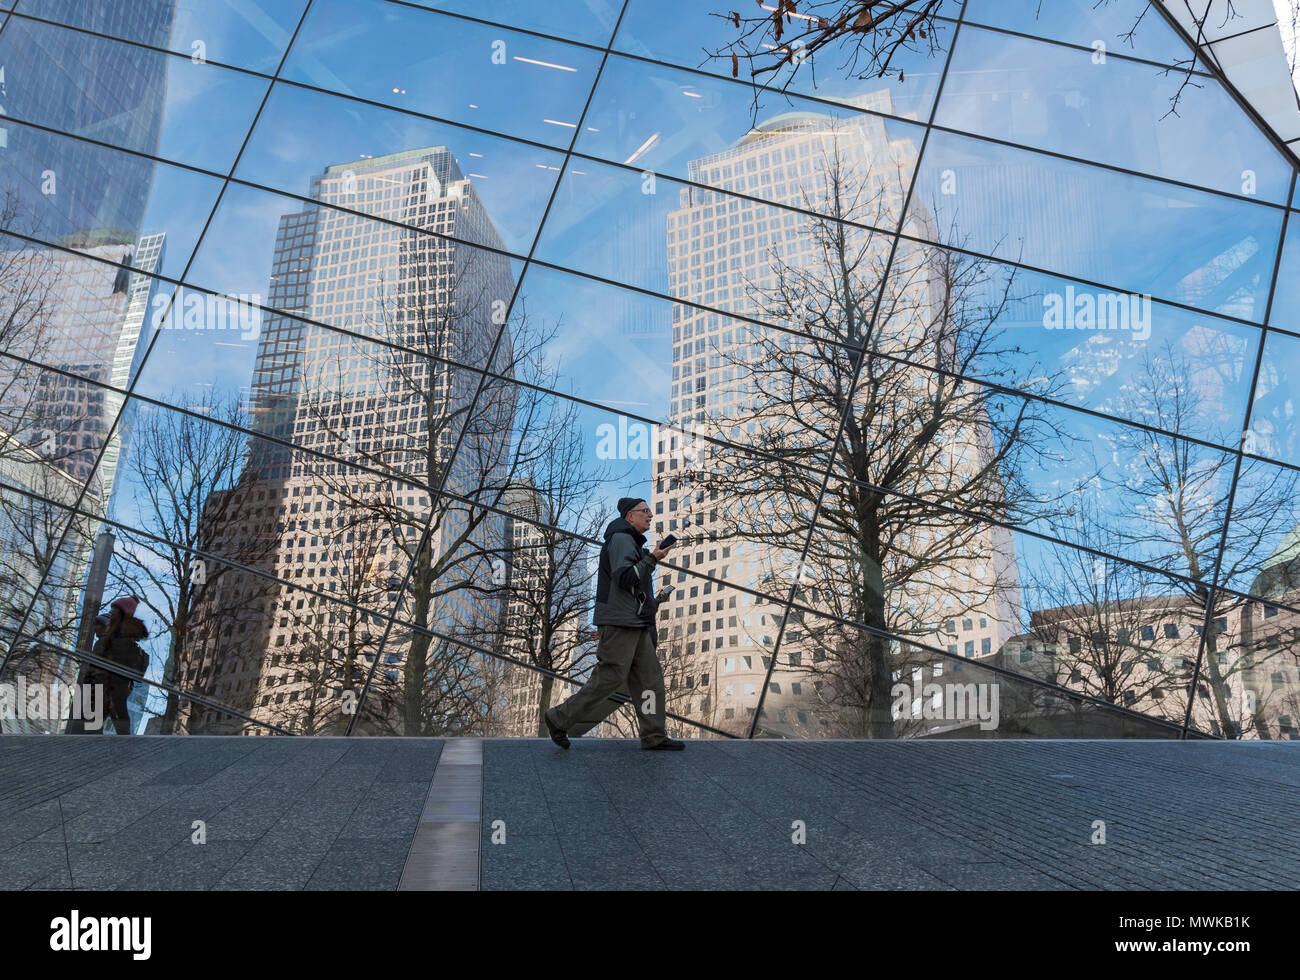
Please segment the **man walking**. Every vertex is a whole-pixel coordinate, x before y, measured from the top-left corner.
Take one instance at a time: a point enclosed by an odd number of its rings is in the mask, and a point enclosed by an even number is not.
[[[562,704],[549,708],[544,717],[552,740],[567,750],[570,736],[578,737],[595,727],[619,706],[608,697],[615,692],[630,694],[637,716],[642,750],[682,750],[686,744],[666,736],[663,674],[656,654],[657,632],[655,621],[658,606],[669,590],[656,596],[653,590],[654,566],[668,554],[671,544],[647,551],[644,547],[653,512],[642,498],[623,498],[618,501],[618,517],[606,527],[599,563],[593,623],[598,627],[597,664],[583,688]]]

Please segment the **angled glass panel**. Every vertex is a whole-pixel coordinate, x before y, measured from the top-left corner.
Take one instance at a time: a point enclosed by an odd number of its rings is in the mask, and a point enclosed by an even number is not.
[[[79,494],[86,493],[85,510],[97,514],[111,491],[111,472],[100,460],[101,453],[111,448],[115,457],[119,439],[114,430],[122,404],[122,397],[85,376],[108,373],[106,368],[80,364],[75,372],[65,365],[48,368],[19,364],[6,358],[0,365],[0,418],[3,422],[6,442],[20,460],[34,464],[38,460],[50,468],[51,488],[59,485],[53,474],[62,473],[72,498],[58,497],[65,505],[73,506]]]
[[[1091,53],[973,28],[962,30],[935,121],[943,126],[1238,195],[1284,204],[1289,193],[1290,165],[1215,81],[1207,79],[1182,89],[1178,115],[1170,114],[1170,104],[1186,77],[1158,67],[1119,59],[1096,63]]]
[[[668,711],[729,735],[747,737],[755,716],[764,677],[775,647],[783,603],[720,585],[712,592],[678,602],[659,625],[659,653],[664,669]],[[698,730],[683,722],[670,722],[670,734],[685,738],[715,737],[712,732]]]
[[[564,176],[535,255],[539,260],[711,309],[740,311],[762,322],[789,323],[826,288],[816,280],[819,257],[816,247],[817,234],[843,234],[843,248],[857,295],[872,297],[883,275],[892,237],[882,232],[715,191],[702,190],[588,160]],[[754,286],[771,277],[771,266],[789,268],[788,279],[801,278],[799,293],[774,302],[770,293],[755,292]],[[840,201],[840,213],[856,216],[877,214],[870,184],[853,183],[860,197]],[[865,318],[873,307],[868,305],[860,312]]]
[[[1254,321],[1263,319],[1282,220],[1278,210],[950,134],[933,131],[918,176],[906,226],[910,234],[1119,289]]]
[[[1152,564],[1157,569],[1210,582],[1234,466],[1233,455],[1134,425],[1108,421],[1000,393],[968,381],[959,384],[915,368],[882,367],[878,358],[867,357],[831,476],[854,481],[858,491],[882,493],[881,506],[905,511],[912,506],[946,507],[1087,547],[1092,532],[1078,523],[1083,506],[1104,508],[1122,559]],[[1155,419],[1176,411],[1181,396],[1174,390],[1154,401],[1148,417]]]
[[[1300,401],[1300,339],[1290,335],[1268,331],[1251,410],[1251,421],[1243,446],[1244,451],[1295,466],[1300,464],[1300,434],[1295,417],[1297,405]]]
[[[414,0],[415,4],[435,10],[488,20],[518,29],[538,32],[603,47],[607,44],[617,22],[621,5],[611,0],[568,0],[542,5],[523,0],[498,0],[486,8],[473,0]]]
[[[1218,632],[1213,651],[1208,649],[1202,664],[1202,679],[1197,686],[1196,715],[1198,724],[1207,730],[1216,723],[1221,733],[1244,739],[1300,739],[1300,677],[1297,673],[1297,656],[1300,652],[1300,616],[1292,609],[1257,600],[1245,600],[1220,594],[1219,618],[1226,629]]]
[[[831,478],[822,494],[795,600],[812,609],[921,642],[965,644],[959,652],[970,657],[990,657],[1008,637],[1019,631],[1021,603],[1012,532],[973,517],[883,497],[855,482]],[[768,528],[757,528],[759,539],[769,536]]]
[[[323,595],[324,582],[316,588],[304,588],[255,576],[241,568],[207,560],[207,567],[218,575],[208,583],[189,640],[189,656],[176,670],[177,685],[250,716],[248,720],[205,705],[178,705],[176,728],[191,734],[253,734],[257,722],[304,735],[344,735],[360,703],[366,677],[377,667],[378,651],[387,626],[382,601],[374,601],[370,592],[383,596],[370,584],[349,588],[348,592]],[[372,600],[370,605],[348,601],[356,596]]]
[[[569,146],[600,63],[601,52],[378,0],[327,0],[313,4],[281,73],[283,78],[485,129],[554,146]]]
[[[1177,738],[1180,730],[1164,720],[1121,711],[1107,702],[1052,686],[1031,675],[1020,676],[1000,670],[999,655],[982,662],[945,655],[941,650],[871,631],[828,616],[792,608],[776,656],[776,666],[766,684],[756,737],[803,738]]]
[[[492,585],[501,613],[494,628],[478,631],[478,639],[500,656],[494,666],[502,680],[503,697],[496,699],[489,719],[492,733],[517,737],[537,737],[546,733],[542,714],[578,690],[575,685],[543,673],[549,671],[584,682],[595,661],[596,635],[590,622],[595,583],[596,544],[610,520],[603,502],[573,486],[571,445],[559,442],[556,453],[538,461],[531,478],[504,494],[497,514],[486,518],[501,547],[490,555],[483,586]]]
[[[1210,594],[1207,582],[1167,577],[1152,570],[1110,557],[1125,546],[1103,510],[1090,504],[1076,514],[1076,521],[1086,532],[1091,552],[1022,534],[1015,535],[1018,576],[1025,614],[1023,632],[1003,645],[1002,666],[1131,710],[1181,725],[1185,713],[1188,682],[1183,667],[1196,658]]]
[[[215,61],[268,73],[274,72],[305,6],[304,0],[256,0],[250,4],[233,0],[127,0],[110,4],[88,4],[72,0],[24,0],[20,13],[143,44],[172,50],[201,61]]]
[[[24,633],[12,641],[8,635],[2,636],[6,653],[13,641],[13,655],[0,672],[0,683],[6,692],[5,710],[0,721],[0,733],[7,735],[57,735],[80,729],[83,734],[116,733],[115,720],[108,718],[105,699],[107,674],[101,672],[87,676],[87,668],[59,638]],[[19,879],[31,874],[30,869],[21,869],[15,876]]]
[[[1156,411],[1156,424],[1182,434],[1232,447],[1238,442],[1260,331],[1256,328],[1176,308],[1139,296],[1104,290],[960,253],[903,242],[896,251],[869,346],[888,356],[1130,420],[1150,421],[1158,395],[1177,385],[1184,393],[1176,411]],[[833,319],[846,320],[844,302],[828,307]]]
[[[854,220],[881,227],[896,227],[923,134],[921,127],[856,110],[890,111],[888,90],[869,93],[844,107],[795,98],[775,104],[756,117],[751,88],[738,83],[613,56],[606,65],[575,150],[642,170],[703,183],[719,189],[821,213],[838,214],[823,174],[835,166],[854,182]]]
[[[130,383],[148,340],[141,341],[141,328],[147,316],[150,299],[169,288],[141,272],[131,272],[118,263],[131,260],[133,249],[125,244],[100,248],[94,256],[42,246],[6,234],[0,237],[0,307],[5,311],[5,326],[0,332],[4,362],[0,369],[5,394],[0,399],[10,423],[3,430],[14,434],[23,428],[18,419],[32,406],[19,394],[33,362],[105,386],[123,389]]]
[[[506,318],[518,274],[517,263],[496,252],[476,248],[445,236],[451,230],[499,243],[489,218],[474,197],[456,203],[430,195],[425,231],[315,203],[291,199],[247,187],[230,187],[194,260],[189,279],[201,288],[237,299],[241,315],[264,306],[292,317],[302,316],[320,323],[475,369],[484,368]],[[298,330],[291,324],[265,321],[259,342]],[[400,162],[393,171],[407,174],[418,188],[425,181]],[[278,366],[280,380],[288,379],[292,364]],[[386,174],[379,169],[371,174],[376,183]],[[333,192],[326,188],[320,196],[328,199]]]
[[[768,443],[770,426],[746,405],[753,393],[750,380],[763,369],[764,355],[804,343],[804,339],[744,320],[533,264],[521,288],[520,308],[530,317],[553,325],[545,342],[545,353],[555,370],[548,385],[552,390],[646,419],[665,419],[667,424],[690,429],[702,440],[714,439],[760,450]],[[807,434],[816,437],[804,459],[794,454],[793,446],[787,447],[787,460],[804,465],[826,465],[811,450],[819,443],[824,452],[834,437],[839,417],[810,417],[805,418]],[[846,381],[853,371],[855,350],[824,337],[817,348]],[[788,329],[805,329],[804,323],[788,323]]]
[[[128,44],[15,17],[0,35],[0,54],[8,72],[6,114],[15,118],[151,155],[223,173],[228,171],[267,87],[267,80]]]
[[[1270,325],[1300,335],[1300,213],[1291,210],[1287,223],[1287,229],[1283,240],[1280,264],[1278,268],[1269,316]]]
[[[1195,627],[1202,640],[1197,651],[1179,660],[1182,683],[1179,698],[1191,727],[1218,737],[1251,740],[1283,737],[1281,718],[1287,714],[1297,689],[1288,625],[1292,618],[1272,607],[1272,615],[1265,620],[1266,605],[1223,592],[1215,592],[1207,628],[1203,622]]]
[[[236,171],[236,178],[293,194],[318,196],[344,207],[418,227],[435,228],[465,240],[494,245],[492,236],[474,229],[466,208],[482,209],[504,248],[523,256],[531,248],[563,161],[562,154],[469,129],[434,122],[393,110],[386,110],[295,86],[277,86],[265,106]]]
[[[929,115],[955,25],[945,21],[934,21],[934,35],[902,46],[892,61],[890,77],[853,77],[868,72],[865,59],[854,62],[854,38],[840,38],[815,54],[803,54],[795,71],[791,64],[755,77],[750,72],[774,64],[782,52],[773,52],[771,60],[739,61],[737,78],[744,83],[756,81],[765,88],[756,97],[769,116],[793,107],[782,92],[857,106],[861,98],[871,93],[871,108],[894,115],[925,121]],[[615,51],[732,78],[729,55],[723,50],[743,33],[709,6],[678,0],[663,5],[650,0],[630,0],[614,43]],[[955,15],[961,4],[950,3],[951,13]],[[787,31],[797,37],[802,33],[793,26]],[[710,56],[723,51],[722,58]]]
[[[61,645],[57,639],[46,639],[25,633],[16,638],[7,633],[0,635],[6,652],[14,645],[13,655],[0,672],[0,684],[7,685],[5,710],[0,720],[0,735],[42,735],[63,733],[74,721],[83,722],[88,733],[115,732],[115,727],[102,710],[102,686],[83,700],[77,683],[81,675],[81,664],[73,655],[72,648]],[[28,868],[8,875],[9,886],[14,887],[26,877],[29,883],[36,880]],[[21,691],[25,701],[19,709],[16,696]]]
[[[244,311],[224,297],[185,287],[168,317],[161,320],[148,364],[133,392],[138,396],[220,418],[283,443],[282,452],[302,449],[302,465],[314,471],[339,459],[378,476],[407,477],[423,485],[435,484],[440,474],[440,454],[460,438],[479,379],[479,374],[410,350],[376,343],[364,337],[262,310],[251,311],[252,330],[242,331],[230,323]]]
[[[42,636],[76,650],[81,619],[80,588],[87,566],[94,532],[93,521],[72,511],[85,485],[69,473],[66,460],[44,452],[44,446],[27,446],[15,437],[6,437],[0,455],[0,534],[5,548],[0,563],[0,625],[11,642],[20,628],[29,640]],[[0,656],[10,651],[7,642]]]
[[[8,143],[0,209],[4,232],[108,262],[119,262],[141,272],[178,277],[185,266],[216,201],[222,183],[220,179],[22,125],[7,119],[4,129]],[[123,270],[113,289],[130,287],[130,271]]]
[[[1032,0],[969,0],[965,8],[964,20],[1072,44],[1091,47],[1100,41],[1108,51],[1170,64],[1190,62],[1192,52],[1158,12],[1143,0],[1121,0],[1099,4],[1091,0],[1060,0],[1047,4]]]
[[[1226,535],[1218,581],[1224,588],[1285,604],[1300,605],[1300,573],[1293,567],[1300,524],[1300,506],[1296,499],[1300,489],[1300,471],[1246,455],[1242,460]]]

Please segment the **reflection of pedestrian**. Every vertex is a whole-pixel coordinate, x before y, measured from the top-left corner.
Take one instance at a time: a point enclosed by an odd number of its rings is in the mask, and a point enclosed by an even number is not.
[[[117,663],[129,670],[143,674],[148,664],[148,657],[138,643],[149,636],[145,624],[134,615],[139,603],[135,596],[117,598],[111,605],[109,615],[96,617],[95,626],[96,641],[91,652],[99,658]],[[102,684],[104,710],[107,716],[112,719],[115,732],[120,735],[131,735],[127,700],[135,685],[132,679],[93,664],[87,664],[78,680],[82,695],[82,706],[89,704],[87,689]],[[72,719],[65,730],[70,734],[86,734],[84,719]]]
[[[102,673],[90,664],[83,664],[79,671],[76,685],[81,717],[70,719],[65,730],[67,734],[86,734],[84,713],[91,705],[90,697],[95,683],[102,683]],[[94,642],[90,653],[103,657],[104,638],[109,622],[109,616],[105,614],[98,614],[93,621]],[[92,678],[92,673],[100,677],[99,681]]]
[[[608,697],[616,692],[631,696],[638,720],[642,748],[650,750],[683,750],[684,743],[666,736],[663,674],[656,653],[657,630],[654,624],[658,605],[666,596],[653,594],[654,565],[666,556],[671,546],[648,550],[644,547],[652,513],[646,501],[637,497],[618,500],[618,517],[607,526],[599,564],[593,621],[598,628],[597,664],[583,688],[566,701],[548,710],[543,717],[553,740],[567,750],[570,736],[578,737],[595,727],[619,706]]]

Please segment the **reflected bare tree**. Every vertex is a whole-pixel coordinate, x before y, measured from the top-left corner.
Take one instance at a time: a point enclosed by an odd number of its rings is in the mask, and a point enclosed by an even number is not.
[[[593,595],[593,548],[586,539],[600,539],[606,518],[596,490],[611,476],[604,467],[589,469],[576,404],[557,400],[545,428],[553,437],[550,452],[530,459],[524,469],[523,484],[508,501],[510,511],[520,518],[509,523],[498,577],[503,579],[503,613],[493,647],[543,671],[566,672],[587,643]],[[530,725],[523,734],[547,737],[543,716],[553,700],[554,678],[520,670],[515,675],[529,692],[537,690],[536,712],[519,720]]]
[[[1113,514],[1129,516],[1111,521],[1111,535],[1121,553],[1138,557],[1159,569],[1178,576],[1185,612],[1205,632],[1199,674],[1206,688],[1198,694],[1208,704],[1207,723],[1230,738],[1243,733],[1241,677],[1250,662],[1227,654],[1234,641],[1212,624],[1239,616],[1246,601],[1213,589],[1218,558],[1218,582],[1250,582],[1275,543],[1291,530],[1300,473],[1248,456],[1243,457],[1226,532],[1224,525],[1237,457],[1169,434],[1195,431],[1210,410],[1195,364],[1182,354],[1168,347],[1144,353],[1139,381],[1124,395],[1118,408],[1124,416],[1151,428],[1121,427],[1112,442],[1117,466],[1103,476],[1104,492]]]
[[[736,542],[760,564],[764,592],[779,594],[791,587],[796,602],[826,615],[765,613],[776,627],[785,626],[780,666],[806,672],[818,693],[806,702],[833,718],[837,733],[854,737],[891,737],[895,731],[890,709],[891,675],[905,667],[895,637],[936,639],[944,620],[977,610],[1004,620],[1019,615],[1011,537],[988,523],[1046,516],[1059,502],[1031,489],[1025,474],[1057,441],[1049,406],[1007,392],[1053,395],[1059,383],[1003,337],[997,320],[1015,296],[1011,277],[1001,278],[993,264],[932,247],[901,243],[891,257],[890,238],[864,230],[897,223],[898,198],[844,163],[837,143],[823,158],[821,198],[806,201],[806,226],[794,246],[771,254],[764,277],[748,282],[749,307],[764,322],[792,324],[792,332],[750,328],[741,343],[717,353],[737,374],[736,408],[695,430],[722,439],[746,431],[762,455],[734,462],[705,446],[669,486],[709,521],[708,542]]]
[[[337,467],[314,458],[305,460],[315,482],[343,506],[367,515],[381,527],[391,580],[390,607],[401,609],[383,655],[397,659],[370,670],[363,719],[372,730],[403,734],[471,733],[493,723],[482,707],[498,698],[485,685],[497,683],[477,652],[502,642],[501,625],[507,594],[499,587],[498,570],[509,555],[505,516],[512,501],[533,486],[573,421],[553,408],[556,376],[544,353],[557,328],[531,318],[521,298],[505,321],[511,280],[498,257],[441,240],[418,238],[400,243],[400,289],[380,281],[380,297],[368,314],[365,333],[395,341],[401,348],[340,339],[339,364],[363,363],[374,383],[374,411],[367,414],[363,431],[341,431],[339,419],[353,417],[336,404],[354,396],[320,385],[309,412],[329,440],[329,452],[348,463],[391,474],[391,482],[360,488]],[[547,494],[573,494],[552,481]],[[567,475],[581,485],[587,478],[579,470]]]
[[[247,414],[238,402],[219,393],[208,393],[196,401],[173,391],[167,402],[187,406],[194,415],[142,404],[136,419],[125,475],[129,488],[133,530],[121,529],[110,573],[110,591],[137,595],[170,634],[162,680],[172,684],[189,658],[195,633],[227,634],[243,610],[256,608],[270,588],[263,582],[219,603],[205,601],[205,596],[220,589],[223,578],[232,573],[233,565],[196,557],[196,553],[219,554],[221,529],[238,525],[256,476],[245,468]],[[162,734],[175,731],[179,702],[177,694],[168,692]],[[253,546],[256,553],[238,555],[242,562],[254,564],[274,547],[273,539],[266,535]]]
[[[721,62],[735,79],[743,73],[754,83],[756,109],[762,90],[787,91],[793,80],[803,72],[816,87],[818,55],[835,58],[834,75],[863,80],[889,77],[905,83],[907,74],[901,65],[917,53],[933,57],[946,51],[939,39],[953,27],[939,15],[956,16],[959,4],[944,10],[944,0],[777,0],[758,4],[759,14],[745,7],[713,13],[727,22],[735,36],[717,48],[704,48],[705,60]],[[1228,25],[1245,17],[1230,0],[1209,0],[1204,4],[1184,7],[1191,24],[1187,28],[1198,47],[1205,43],[1207,26],[1221,30],[1216,36],[1235,33]],[[1134,40],[1148,24],[1164,20],[1155,0],[1133,2],[1126,26],[1111,38],[1132,51]],[[1206,70],[1198,51],[1167,68],[1180,82],[1170,99],[1169,114],[1176,114],[1187,87],[1199,88],[1195,73]],[[1044,8],[1040,3],[1025,20],[1023,32],[1032,36],[1042,31],[1035,25]],[[1095,7],[1117,6],[1118,0],[1096,0]]]

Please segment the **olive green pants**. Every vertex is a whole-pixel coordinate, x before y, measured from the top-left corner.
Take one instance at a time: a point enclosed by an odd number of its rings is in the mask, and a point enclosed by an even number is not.
[[[603,625],[598,627],[597,664],[584,686],[566,701],[549,709],[547,715],[553,725],[575,738],[588,732],[616,710],[621,704],[609,699],[611,694],[618,693],[631,697],[639,725],[641,746],[647,747],[662,743],[666,738],[664,681],[655,646],[653,629]]]

